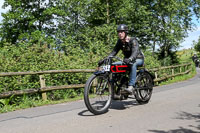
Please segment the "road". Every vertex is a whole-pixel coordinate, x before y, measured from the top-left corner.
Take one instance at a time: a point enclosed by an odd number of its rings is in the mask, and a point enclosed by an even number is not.
[[[198,73],[195,77],[191,79],[186,81],[154,88],[152,98],[148,104],[142,105],[138,105],[135,100],[131,99],[124,101],[114,101],[111,106],[110,110],[106,114],[95,116],[88,112],[84,104],[83,100],[61,104],[38,107],[0,114],[0,133],[200,133],[200,69],[198,69]]]

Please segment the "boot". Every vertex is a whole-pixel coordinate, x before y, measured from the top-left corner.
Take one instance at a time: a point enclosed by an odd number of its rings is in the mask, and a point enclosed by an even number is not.
[[[135,90],[133,86],[128,86],[128,88],[125,88],[125,92],[126,91],[131,94],[133,94],[134,90]]]

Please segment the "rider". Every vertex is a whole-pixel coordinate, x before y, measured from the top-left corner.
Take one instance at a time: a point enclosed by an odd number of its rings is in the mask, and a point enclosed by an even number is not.
[[[194,55],[192,57],[193,62],[195,62],[198,58],[197,54],[195,52]]]
[[[115,56],[119,51],[120,50],[122,50],[124,57],[123,62],[127,64],[131,65],[131,69],[130,73],[129,78],[130,79],[128,84],[128,88],[127,88],[124,90],[130,93],[133,93],[135,85],[136,78],[136,74],[137,66],[142,66],[144,63],[144,56],[141,51],[140,51],[138,42],[137,41],[134,37],[129,37],[128,34],[128,27],[124,24],[120,24],[117,28],[118,38],[119,38],[113,50],[109,55],[107,58],[111,56]],[[117,64],[122,64],[122,62],[118,62]],[[102,64],[102,61],[100,61],[99,64]]]
[[[197,68],[199,66],[199,62],[198,57],[196,53],[194,53],[194,56],[193,54],[192,59],[196,66]]]

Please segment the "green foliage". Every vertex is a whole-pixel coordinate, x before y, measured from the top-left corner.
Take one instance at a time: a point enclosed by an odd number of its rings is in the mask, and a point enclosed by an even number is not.
[[[10,97],[6,99],[0,99],[0,107],[2,107],[8,105],[9,105],[13,98],[13,96]]]
[[[200,35],[199,38],[197,42],[193,42],[194,44],[194,49],[200,53]]]
[[[43,33],[45,33],[45,36],[49,37],[55,35],[56,31],[55,25],[56,25],[55,21],[60,14],[62,14],[60,10],[61,8],[58,6],[54,6],[59,2],[56,0],[52,1],[48,0],[31,1],[27,1],[17,0],[19,1],[11,0],[5,0],[3,7],[3,8],[10,7],[9,11],[6,13],[2,13],[3,19],[1,30],[4,34],[2,36],[2,41],[5,41],[14,44],[23,39],[31,40],[35,35],[35,33],[37,30]]]
[[[186,49],[179,51],[176,53],[178,58],[179,58],[179,62],[181,63],[185,63],[192,62],[192,57],[194,53],[194,49]]]
[[[38,96],[40,95],[32,95],[26,96],[28,95],[25,95],[21,96],[16,96],[11,98],[5,99],[1,99],[0,102],[1,104],[1,101],[6,101],[6,102],[2,107],[0,103],[0,112],[2,113],[12,111],[19,109],[21,109],[33,107],[39,106],[50,103],[51,102],[46,101],[42,101],[42,99]]]
[[[145,60],[145,67],[149,69],[156,68],[160,67],[161,65],[160,61],[158,59],[157,55],[154,55],[153,57],[152,52],[148,51],[146,51],[144,52]]]
[[[58,48],[65,51],[65,42],[71,40],[70,44],[78,43],[82,48],[82,43],[87,42],[88,38],[98,35],[98,40],[102,40],[101,44],[108,45],[115,43],[112,39],[117,25],[121,23],[128,24],[130,29],[133,29],[133,32],[130,32],[132,36],[136,36],[143,48],[150,47],[155,51],[155,45],[158,45],[164,54],[163,58],[169,57],[170,51],[175,50],[180,46],[180,41],[187,35],[187,31],[192,29],[193,24],[192,21],[192,15],[196,15],[199,19],[199,2],[187,0],[183,1],[177,0],[152,0],[148,1],[142,0],[117,0],[119,1],[111,0],[62,0],[64,1],[56,0],[52,1],[48,0],[42,0],[29,2],[23,1],[5,0],[4,7],[11,7],[7,13],[2,14],[3,18],[4,18],[1,24],[1,35],[1,46],[5,41],[13,44],[17,43],[21,40],[32,40],[34,43],[40,40],[40,33],[43,37],[43,41],[48,42],[49,47],[54,48]],[[99,29],[103,29],[104,35],[99,34],[95,30]]]
[[[159,85],[165,85],[174,83],[182,81],[184,81],[193,77],[196,75],[196,69],[195,64],[192,64],[192,69],[190,73],[189,74],[177,76],[171,79],[169,79],[163,82],[159,83]]]

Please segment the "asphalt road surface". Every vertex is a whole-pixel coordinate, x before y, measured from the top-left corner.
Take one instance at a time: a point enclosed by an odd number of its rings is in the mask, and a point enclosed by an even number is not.
[[[39,107],[22,110],[6,113],[0,114],[0,133],[200,133],[200,69],[197,69],[198,73],[195,77],[187,81],[177,83],[169,85],[159,87],[155,87],[152,97],[149,103],[144,105],[138,105],[134,99],[130,99],[125,101],[114,101],[111,106],[110,110],[106,114],[95,116],[90,113],[86,108],[83,100],[67,103]]]

